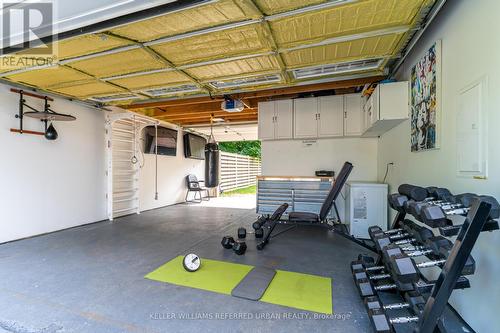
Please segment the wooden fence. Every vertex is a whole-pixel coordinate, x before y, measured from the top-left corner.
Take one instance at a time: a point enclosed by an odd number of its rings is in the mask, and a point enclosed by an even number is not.
[[[245,188],[256,184],[256,176],[261,175],[261,163],[260,159],[248,156],[224,152],[220,152],[220,165],[221,173],[220,190],[225,192],[242,188]]]

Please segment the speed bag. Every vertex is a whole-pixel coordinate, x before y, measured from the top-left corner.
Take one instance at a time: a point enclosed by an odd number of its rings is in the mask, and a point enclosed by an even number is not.
[[[209,188],[217,187],[219,184],[219,148],[217,143],[207,143],[205,146],[205,186]]]

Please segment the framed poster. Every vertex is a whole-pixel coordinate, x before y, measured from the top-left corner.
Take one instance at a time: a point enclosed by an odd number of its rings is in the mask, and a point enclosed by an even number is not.
[[[411,152],[416,152],[439,148],[441,95],[441,41],[439,40],[428,49],[424,55],[414,66],[411,70],[410,89]]]

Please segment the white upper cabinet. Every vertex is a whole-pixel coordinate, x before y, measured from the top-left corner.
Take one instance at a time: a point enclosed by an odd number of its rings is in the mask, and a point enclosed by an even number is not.
[[[402,82],[396,82],[381,84],[378,85],[370,97],[366,102],[364,109],[365,115],[365,130],[362,136],[371,137],[375,137],[379,136],[406,120],[409,117],[408,84],[407,80]]]
[[[294,100],[294,138],[314,138],[318,137],[318,98],[301,98]]]
[[[279,100],[275,102],[275,139],[288,139],[292,138],[293,134],[293,100]]]
[[[280,100],[278,101],[260,102],[258,108],[258,121],[259,139],[261,140],[292,139],[293,119],[293,100]]]
[[[362,107],[362,99],[360,94],[349,94],[344,96],[344,107],[345,111],[344,116],[344,136],[361,136],[364,131],[364,113]]]
[[[274,104],[276,104],[272,101],[270,102],[260,102],[258,105],[258,136],[260,140],[270,140],[274,139],[275,133],[275,111]]]
[[[343,136],[344,128],[344,98],[341,94],[337,96],[330,96],[320,97],[318,100],[318,137],[339,137]]]

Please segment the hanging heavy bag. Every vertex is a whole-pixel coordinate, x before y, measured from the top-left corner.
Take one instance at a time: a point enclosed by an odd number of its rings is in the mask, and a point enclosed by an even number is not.
[[[219,186],[219,148],[217,143],[213,142],[210,142],[205,145],[205,187],[211,188]]]

